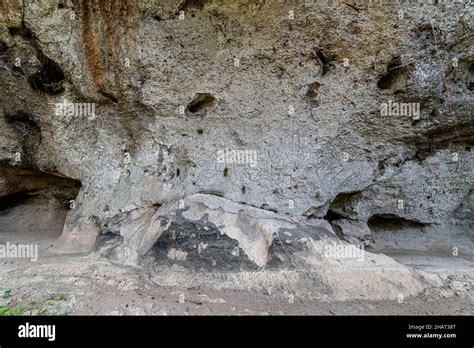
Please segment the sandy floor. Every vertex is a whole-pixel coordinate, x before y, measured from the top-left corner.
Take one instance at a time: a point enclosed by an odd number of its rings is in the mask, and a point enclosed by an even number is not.
[[[6,306],[24,314],[35,314],[140,315],[148,314],[157,315],[346,315],[379,314],[386,315],[413,314],[426,315],[435,314],[472,315],[474,311],[474,303],[472,289],[472,263],[461,259],[457,264],[426,255],[410,255],[404,254],[397,256],[399,260],[418,268],[437,272],[449,280],[449,285],[438,288],[429,289],[420,296],[393,301],[372,301],[324,302],[307,299],[274,297],[239,291],[215,291],[203,288],[165,287],[154,284],[146,270],[120,266],[90,258],[70,257],[52,257],[36,262],[9,260],[0,261],[0,280],[2,289],[11,289],[11,296],[0,300],[0,306]]]
[[[345,315],[380,314],[384,315],[415,314],[424,315],[435,314],[472,315],[474,311],[474,297],[472,289],[474,282],[474,262],[461,258],[449,258],[434,254],[405,251],[390,252],[390,256],[402,263],[428,274],[436,274],[445,281],[442,287],[428,289],[418,297],[381,301],[362,300],[341,302],[324,302],[306,298],[269,296],[245,291],[216,291],[210,288],[188,287],[163,287],[153,282],[154,278],[148,270],[118,265],[92,257],[58,257],[48,252],[58,236],[50,233],[38,233],[37,228],[35,233],[0,233],[0,244],[11,243],[38,243],[40,257],[37,263],[24,259],[0,259],[0,297],[3,290],[12,290],[10,295],[0,299],[0,308],[7,309],[7,313],[76,315],[80,314],[95,315],[239,315]]]

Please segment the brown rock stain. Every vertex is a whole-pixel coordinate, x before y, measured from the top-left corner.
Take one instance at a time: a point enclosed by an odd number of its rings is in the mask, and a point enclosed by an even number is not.
[[[23,24],[23,0],[0,0],[0,22],[8,27],[15,28],[21,28]]]
[[[98,92],[109,99],[120,100],[123,96],[131,74],[137,66],[137,49],[139,18],[139,9],[136,1],[132,0],[84,0],[79,2],[76,10],[82,18],[82,39],[86,64]]]

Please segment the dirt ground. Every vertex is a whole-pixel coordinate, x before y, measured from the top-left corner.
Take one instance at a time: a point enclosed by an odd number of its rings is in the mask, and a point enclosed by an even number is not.
[[[9,294],[0,299],[0,307],[5,315],[23,314],[30,315],[234,315],[472,315],[474,311],[474,303],[472,289],[473,262],[461,259],[456,263],[431,256],[415,254],[404,254],[395,256],[401,261],[419,269],[444,275],[450,281],[448,286],[429,289],[419,296],[410,298],[382,301],[363,300],[339,302],[328,302],[292,297],[267,296],[244,291],[218,291],[203,288],[165,287],[153,283],[150,273],[144,269],[122,266],[90,257],[45,257],[34,263],[28,260],[12,259],[0,261],[0,291],[11,290]],[[44,254],[50,246],[44,240],[40,251]]]
[[[436,274],[446,281],[442,287],[428,289],[417,297],[381,301],[361,300],[338,302],[328,302],[290,296],[272,296],[242,291],[217,291],[210,288],[188,287],[169,287],[156,284],[154,275],[147,269],[114,264],[103,258],[53,255],[50,251],[58,235],[13,231],[16,233],[0,233],[0,244],[11,243],[38,244],[38,262],[32,262],[28,259],[0,259],[0,314],[7,315],[23,314],[28,315],[236,315],[443,315],[472,315],[474,311],[474,261],[461,258],[449,258],[438,255],[418,252],[392,252],[391,256],[401,263],[430,274]]]

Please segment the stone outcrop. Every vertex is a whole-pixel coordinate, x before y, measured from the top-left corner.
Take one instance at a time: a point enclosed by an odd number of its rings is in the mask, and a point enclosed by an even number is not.
[[[385,218],[393,222],[391,233],[403,228],[403,223],[415,224],[425,234],[448,230],[463,237],[445,245],[449,249],[461,239],[467,252],[472,251],[473,121],[473,21],[468,2],[439,1],[435,4],[319,1],[127,0],[2,0],[0,4],[0,199],[7,199],[16,192],[51,187],[72,202],[54,252],[65,254],[95,254],[126,264],[156,263],[165,267],[179,267],[201,273],[207,270],[251,272],[289,272],[319,269],[325,284],[335,284],[337,280],[330,273],[331,263],[323,249],[333,243],[393,246],[393,240],[377,234],[388,228],[375,222]],[[386,276],[369,261],[360,266],[382,285]],[[411,271],[399,265],[394,270],[420,284]],[[392,265],[383,255],[367,256]],[[26,180],[24,173],[44,174]],[[81,190],[70,198],[71,185]],[[409,291],[416,292],[422,285],[414,285]],[[349,287],[340,294],[346,297]]]

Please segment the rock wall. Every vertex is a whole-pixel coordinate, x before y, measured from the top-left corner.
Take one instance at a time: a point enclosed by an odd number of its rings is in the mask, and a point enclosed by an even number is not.
[[[449,236],[454,232],[472,244],[473,129],[473,20],[470,2],[372,1],[182,0],[1,0],[0,11],[0,162],[5,169],[0,170],[0,197],[7,200],[13,189],[3,182],[14,182],[20,169],[80,182],[80,191],[73,201],[55,250],[61,253],[89,253],[95,251],[120,262],[136,264],[142,257],[155,252],[158,259],[187,260],[193,266],[217,263],[233,268],[232,256],[240,255],[239,267],[261,267],[296,263],[292,254],[305,253],[305,241],[326,238],[377,246],[376,222],[383,218],[403,224],[418,224],[426,235],[435,230],[450,248]],[[31,193],[32,189],[25,184],[21,191]]]

